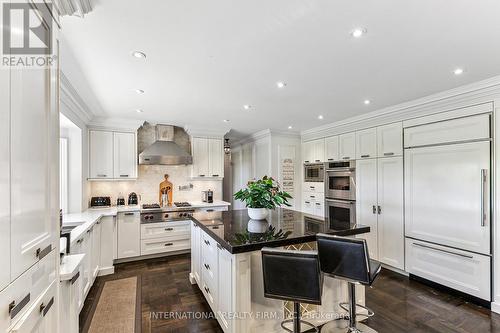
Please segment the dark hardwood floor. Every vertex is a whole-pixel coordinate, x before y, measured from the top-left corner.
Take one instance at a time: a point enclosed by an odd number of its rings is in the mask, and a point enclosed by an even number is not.
[[[210,319],[211,311],[198,287],[189,283],[190,260],[188,255],[182,255],[117,265],[113,275],[98,278],[90,291],[80,316],[81,332],[87,332],[101,290],[106,281],[134,276],[138,276],[141,287],[139,291],[141,302],[138,312],[142,315],[140,325],[143,333],[222,332],[215,319]],[[375,316],[365,323],[382,333],[404,332],[427,333],[444,333],[448,332],[477,333],[500,332],[500,315],[494,314],[487,309],[467,302],[461,298],[435,289],[388,270],[383,270],[373,286],[366,291],[367,305],[375,311]],[[168,313],[173,311],[192,313],[201,313],[210,318],[168,318]]]

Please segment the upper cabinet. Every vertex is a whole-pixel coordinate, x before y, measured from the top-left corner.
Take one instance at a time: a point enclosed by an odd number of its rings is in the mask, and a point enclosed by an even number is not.
[[[403,143],[402,122],[390,124],[383,126],[377,127],[377,153],[378,157],[402,156],[403,152]]]
[[[377,128],[371,128],[363,130],[356,132],[356,159],[375,158],[377,155]]]
[[[193,158],[192,171],[192,177],[224,177],[224,156],[223,141],[222,139],[201,137],[192,137],[192,154]]]
[[[319,140],[308,141],[303,144],[303,163],[319,163],[324,162],[325,158],[325,139],[317,139]]]
[[[355,152],[356,150],[356,136],[354,132],[349,133],[343,134],[339,136],[339,159],[342,160],[354,160],[356,156]]]
[[[325,139],[325,161],[330,162],[339,160],[339,137],[337,136],[332,136],[334,137],[329,137]]]
[[[137,178],[137,160],[136,137],[135,133],[129,132],[117,132],[97,130],[89,130],[89,179],[97,180],[100,179],[133,179]]]

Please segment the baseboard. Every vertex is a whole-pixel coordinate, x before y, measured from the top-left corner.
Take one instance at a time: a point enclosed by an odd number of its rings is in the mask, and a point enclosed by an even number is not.
[[[117,264],[130,262],[157,258],[173,256],[190,253],[190,249],[185,249],[187,250],[181,250],[169,252],[140,256],[127,258],[118,259],[114,260],[114,263]]]
[[[401,275],[407,276],[408,278],[409,274],[409,273],[405,271],[391,266],[383,263],[381,263],[382,267],[385,269],[392,271]]]
[[[110,266],[112,267],[107,267],[101,268],[99,269],[98,276],[102,276],[114,274],[114,266]]]
[[[196,280],[193,273],[189,273],[189,280],[192,285],[197,284]]]
[[[496,302],[491,302],[491,311],[496,313],[500,314],[500,303]]]

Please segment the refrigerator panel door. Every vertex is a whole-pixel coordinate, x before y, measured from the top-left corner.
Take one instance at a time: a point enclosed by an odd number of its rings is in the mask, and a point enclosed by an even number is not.
[[[489,205],[490,189],[490,141],[420,148],[405,150],[405,234],[410,237],[483,254],[490,254],[490,209]]]

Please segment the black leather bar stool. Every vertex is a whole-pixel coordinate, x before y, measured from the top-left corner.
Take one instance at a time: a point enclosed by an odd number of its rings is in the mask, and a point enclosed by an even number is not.
[[[306,325],[319,332],[318,328],[307,321],[301,320],[300,307],[300,302],[319,305],[321,304],[322,288],[323,282],[317,253],[312,251],[295,251],[270,248],[262,248],[262,261],[264,288],[264,293],[265,297],[269,298],[292,301],[294,305],[294,314],[293,319],[284,320],[281,324],[281,327],[288,332],[297,333],[301,332],[301,323]],[[289,323],[293,323],[293,330],[284,326]]]
[[[362,239],[346,238],[323,234],[317,234],[318,255],[322,272],[334,278],[344,280],[348,282],[349,303],[340,303],[340,306],[349,313],[349,321],[347,327],[343,321],[337,321],[328,323],[323,326],[321,332],[377,332],[363,323],[357,323],[356,316],[359,315],[370,317],[374,315],[373,311],[361,305],[356,304],[355,285],[360,284],[367,286],[371,286],[381,269],[380,263],[369,258],[366,241]],[[366,309],[369,314],[356,314],[356,306]]]

